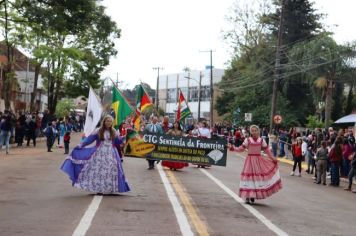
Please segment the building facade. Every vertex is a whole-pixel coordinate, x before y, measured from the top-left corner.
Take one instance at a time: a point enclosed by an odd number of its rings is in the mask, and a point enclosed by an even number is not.
[[[20,51],[14,47],[13,52],[13,56],[14,60],[13,64],[13,68],[15,75],[16,81],[11,88],[11,109],[15,111],[30,111],[30,106],[31,94],[35,92],[35,110],[39,111],[43,111],[47,106],[47,94],[44,88],[42,75],[40,73],[39,75],[36,92],[34,88],[35,66],[30,63],[30,59]],[[3,90],[3,80],[7,66],[6,48],[4,44],[0,42],[0,97],[0,111],[5,110],[4,99],[2,92]]]
[[[210,104],[211,100],[210,91],[211,81],[210,72],[210,68],[206,68],[205,70],[192,70],[188,72],[184,72],[180,73],[163,75],[159,77],[158,86],[158,95],[159,107],[173,120],[176,114],[178,106],[178,99],[179,89],[183,92],[184,96],[193,115],[190,119],[198,119],[210,121]],[[224,73],[224,69],[217,69],[213,68],[213,86],[214,94],[213,105],[221,91],[218,89],[217,85],[221,80]],[[217,122],[222,120],[217,114],[216,110],[214,108],[213,115],[213,121]],[[199,88],[200,90],[200,115],[198,114],[199,102]]]

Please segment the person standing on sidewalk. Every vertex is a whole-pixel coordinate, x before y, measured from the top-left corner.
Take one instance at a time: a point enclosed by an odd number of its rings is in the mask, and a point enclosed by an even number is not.
[[[292,151],[293,159],[294,163],[292,171],[290,175],[293,176],[295,175],[296,166],[298,165],[299,173],[298,172],[297,176],[301,177],[301,171],[302,153],[302,140],[299,136],[297,139],[297,142],[292,145]]]
[[[286,157],[285,148],[285,146],[287,142],[287,131],[281,130],[279,136],[279,142],[280,150],[279,157],[283,158]]]
[[[308,137],[307,145],[308,149],[308,154],[307,152],[308,160],[308,165],[306,172],[309,174],[313,174],[315,167],[315,159],[313,158],[315,154],[314,149],[315,151],[315,139],[313,135],[311,133]]]
[[[282,187],[277,160],[272,155],[265,141],[259,136],[260,132],[258,126],[254,125],[250,126],[251,137],[245,139],[243,144],[237,148],[230,145],[230,151],[242,152],[246,149],[249,149],[245,160],[243,169],[241,173],[239,193],[239,196],[244,199],[247,204],[254,203],[255,199],[264,199],[279,191]],[[268,155],[266,156],[261,156],[261,149]]]
[[[277,156],[278,139],[278,133],[274,130],[276,129],[272,129],[272,131],[268,134],[270,145],[271,143],[272,152],[275,159]],[[239,146],[238,144],[237,148]]]
[[[27,130],[26,134],[27,138],[27,146],[31,145],[30,144],[31,138],[33,142],[33,146],[36,147],[36,118],[33,114],[30,119],[28,120],[27,127],[26,131]]]
[[[348,181],[349,179],[348,187],[343,190],[351,191],[353,189],[351,189],[353,182],[353,178],[356,177],[356,151],[354,151],[351,161],[349,174],[348,175]],[[353,190],[353,192],[356,192],[356,190]]]
[[[4,144],[5,144],[6,148],[6,154],[9,154],[10,139],[11,135],[12,125],[10,112],[6,110],[4,113],[5,114],[1,117],[0,118],[0,151],[1,151]]]
[[[343,142],[343,138],[340,136],[338,136],[335,141],[335,142],[331,148],[328,156],[329,160],[331,163],[331,181],[330,186],[335,186],[335,187],[339,186],[340,182],[340,168],[342,161],[342,154]]]
[[[317,178],[316,182],[317,184],[321,184],[321,181],[323,181],[323,185],[326,185],[326,171],[328,163],[328,154],[327,143],[326,141],[322,141],[321,143],[321,147],[317,150],[316,155],[317,173]]]

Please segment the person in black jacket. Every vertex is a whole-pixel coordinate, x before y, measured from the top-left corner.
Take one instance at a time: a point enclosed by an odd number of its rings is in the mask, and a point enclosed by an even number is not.
[[[27,146],[29,146],[31,138],[33,141],[34,148],[36,145],[36,117],[34,116],[32,116],[30,121],[27,124],[26,134],[27,138]]]
[[[56,135],[57,135],[56,122],[54,121],[51,122],[53,123],[48,123],[48,125],[44,132],[45,135],[47,139],[47,150],[48,152],[52,152],[52,147],[55,141]]]

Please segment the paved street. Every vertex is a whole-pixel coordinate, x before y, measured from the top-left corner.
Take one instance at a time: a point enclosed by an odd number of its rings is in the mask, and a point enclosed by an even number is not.
[[[252,206],[243,204],[237,196],[239,176],[244,160],[239,154],[229,153],[226,168],[214,166],[204,170],[191,166],[180,171],[161,170],[159,167],[152,171],[147,170],[147,161],[126,157],[123,164],[126,176],[132,190],[130,193],[113,196],[103,196],[92,195],[72,187],[66,175],[59,170],[61,164],[65,157],[63,149],[54,149],[53,153],[46,152],[45,143],[41,141],[36,148],[11,148],[10,155],[0,152],[0,235],[72,235],[77,228],[93,199],[99,201],[98,209],[94,213],[91,223],[87,223],[88,229],[85,235],[188,235],[192,233],[198,235],[355,235],[356,229],[355,219],[356,205],[356,194],[344,191],[343,186],[338,188],[314,184],[310,175],[304,174],[302,178],[289,176],[291,166],[285,163],[280,163],[280,170],[284,187],[282,191],[265,200],[258,201]],[[79,134],[73,134],[71,145],[78,144]],[[173,191],[168,198],[166,190],[167,186]],[[171,202],[175,197],[178,201],[173,207]],[[164,178],[169,180],[164,186]],[[188,225],[183,224],[186,218]]]

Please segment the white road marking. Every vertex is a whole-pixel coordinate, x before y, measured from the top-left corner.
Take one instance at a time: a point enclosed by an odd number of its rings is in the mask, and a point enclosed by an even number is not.
[[[287,236],[288,234],[274,224],[264,216],[257,210],[250,205],[245,204],[243,198],[242,200],[239,196],[226,186],[219,180],[205,170],[203,169],[199,169],[212,180],[229,195],[236,201],[249,211],[252,214],[264,224],[272,231],[277,235],[280,236]]]
[[[181,232],[183,236],[192,236],[194,235],[192,231],[186,215],[185,214],[181,205],[179,202],[177,197],[168,179],[161,166],[162,165],[157,165],[157,168],[163,183],[169,199],[170,201],[176,216]]]
[[[94,196],[93,200],[92,201],[86,211],[81,220],[79,224],[73,233],[72,236],[84,236],[89,228],[97,210],[98,209],[103,197],[104,196]]]

